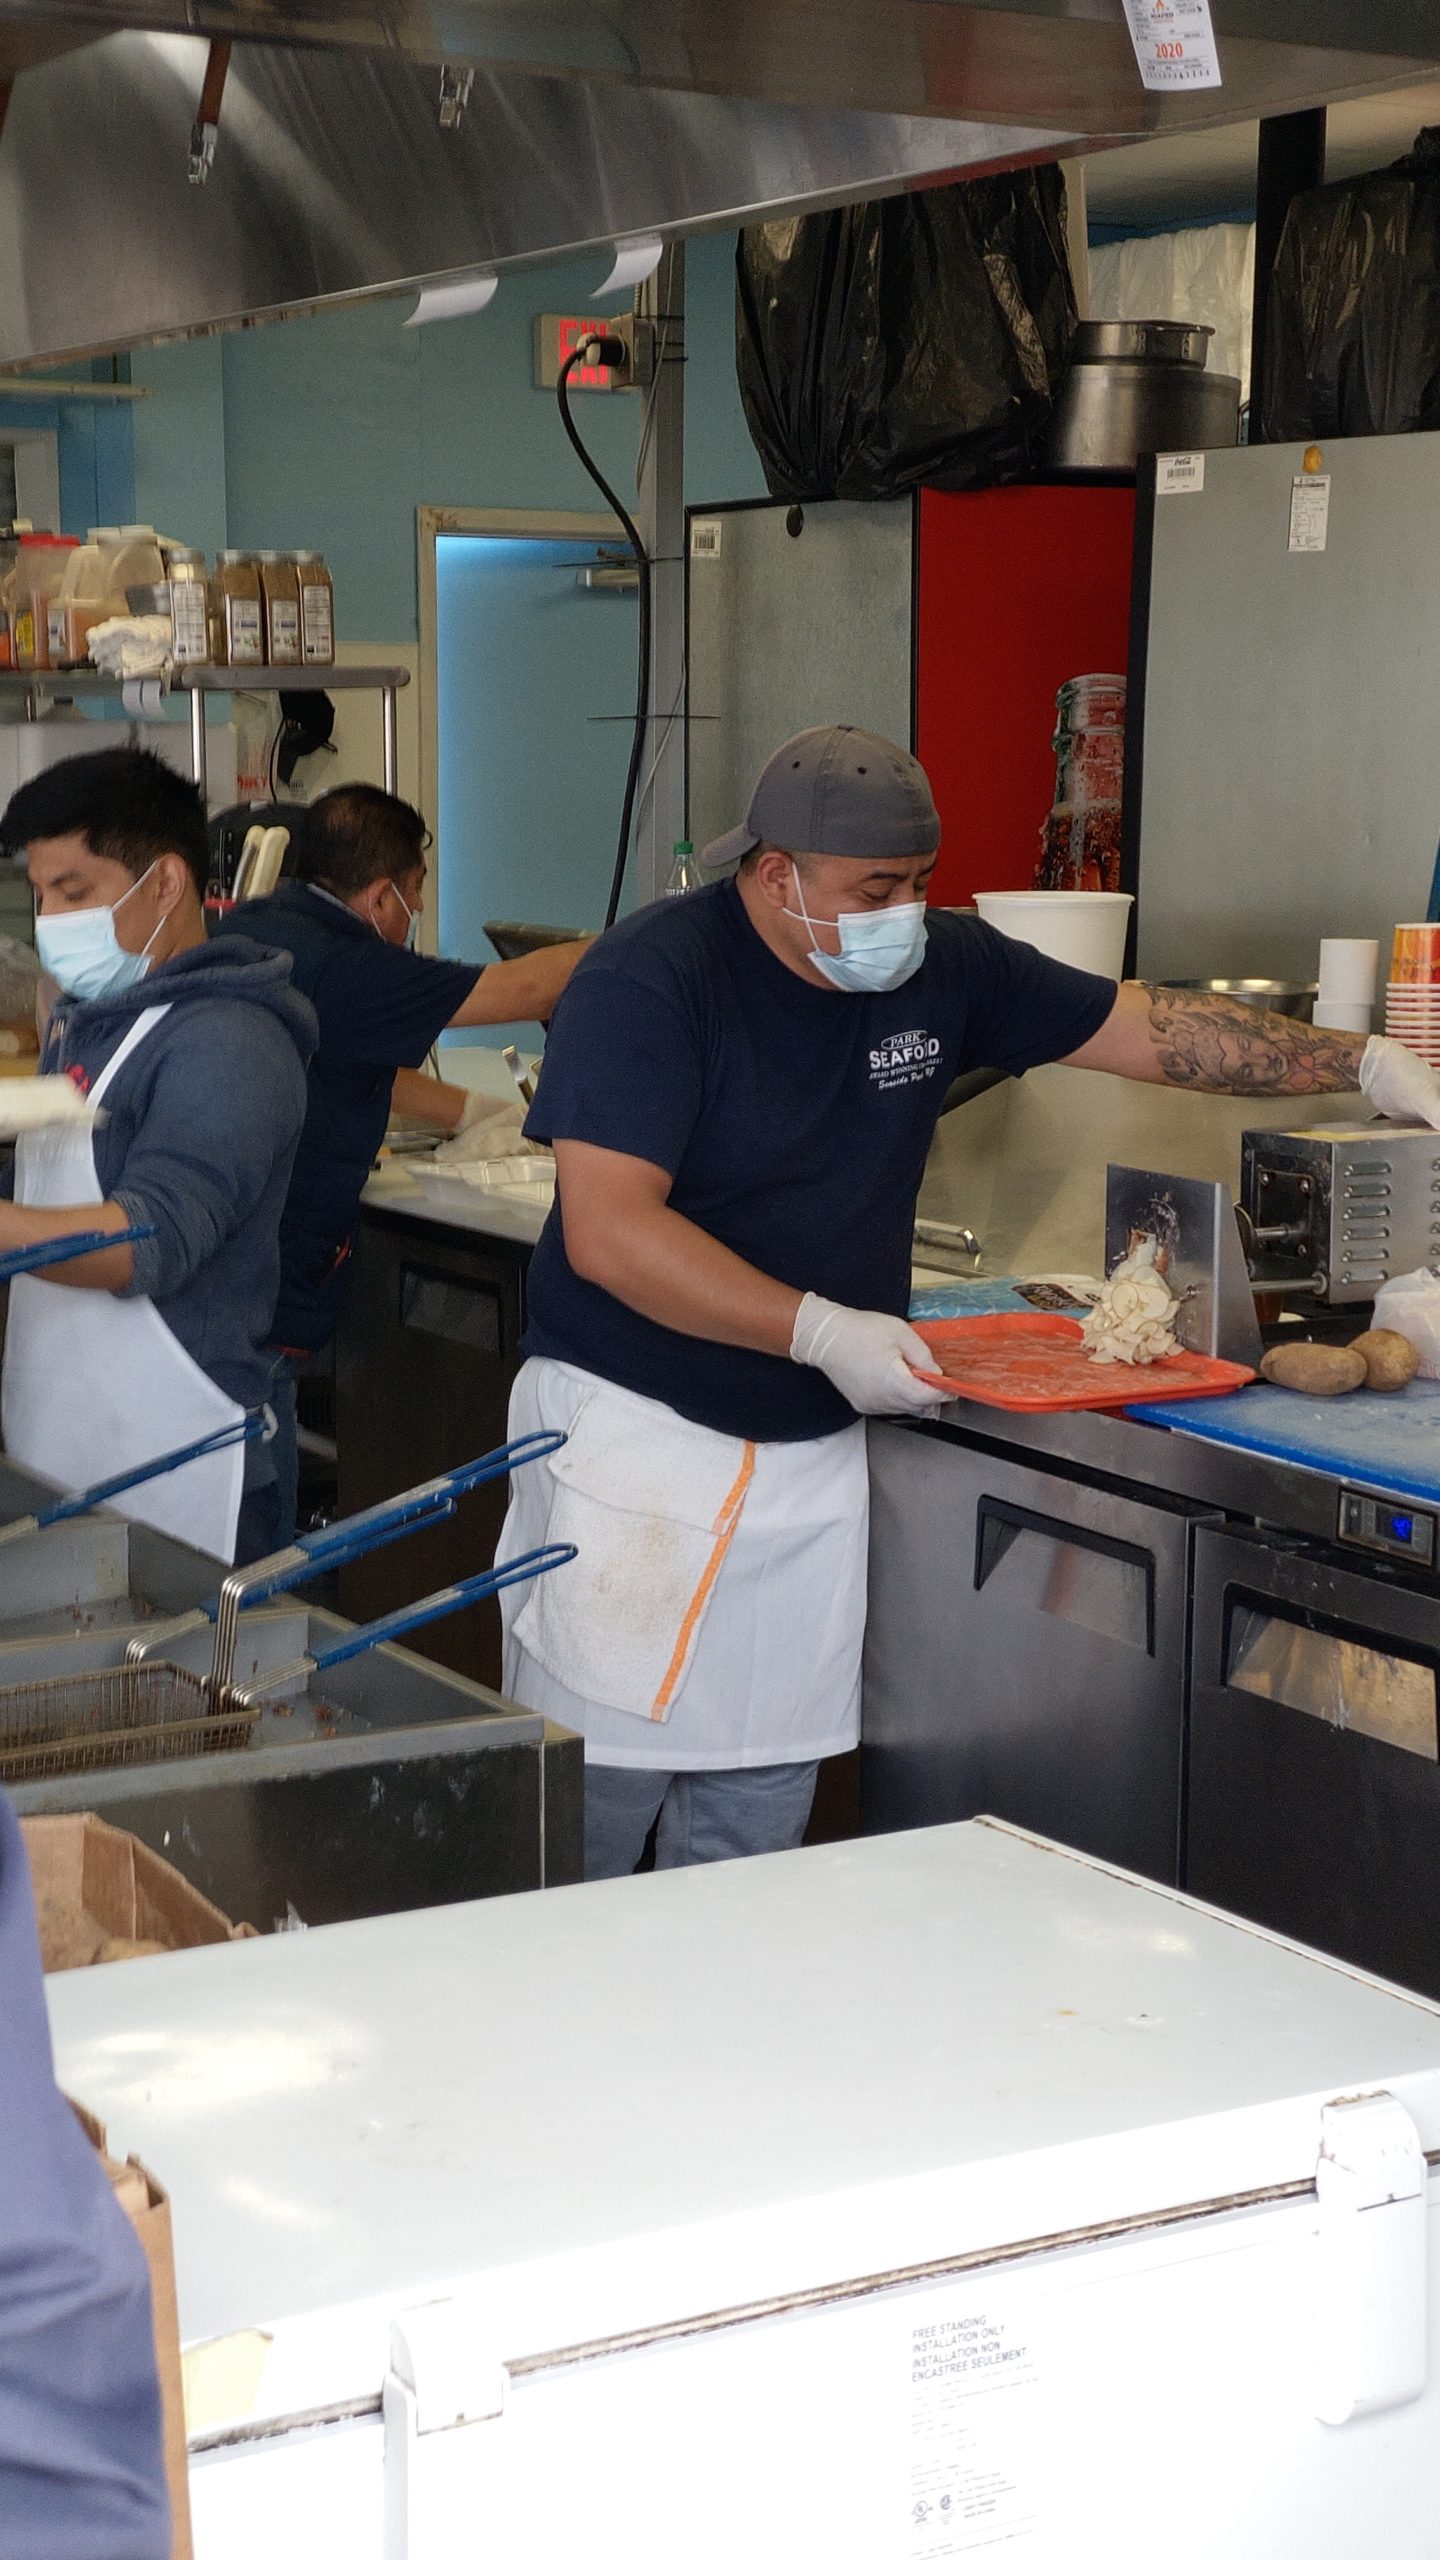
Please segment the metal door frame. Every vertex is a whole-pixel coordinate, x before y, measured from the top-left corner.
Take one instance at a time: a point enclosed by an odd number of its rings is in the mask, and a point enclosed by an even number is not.
[[[437,540],[442,537],[541,541],[574,539],[596,543],[625,540],[619,521],[604,512],[454,507],[422,504],[417,508],[419,662],[417,672],[421,807],[432,825],[435,843],[429,896],[421,920],[420,947],[437,953],[444,852],[439,825],[438,626]]]

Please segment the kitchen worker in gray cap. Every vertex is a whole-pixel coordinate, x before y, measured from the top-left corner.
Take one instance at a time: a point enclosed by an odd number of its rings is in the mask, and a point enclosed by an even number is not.
[[[985,1065],[1016,1073],[1049,1060],[1208,1090],[1295,1094],[1354,1088],[1361,1078],[1382,1111],[1440,1121],[1437,1079],[1410,1053],[1193,994],[1116,983],[1060,964],[968,915],[925,907],[941,828],[924,771],[898,746],[856,728],[828,726],[792,737],[762,771],[744,825],[706,850],[706,867],[735,875],[632,915],[584,956],[557,1010],[527,1133],[554,1146],[558,1200],[535,1253],[510,1431],[564,1430],[564,1448],[513,1478],[501,1557],[556,1539],[574,1541],[578,1561],[506,1598],[506,1692],[585,1736],[587,1874],[632,1872],[655,1822],[657,1864],[667,1866],[790,1847],[805,1833],[819,1761],[857,1742],[867,1559],[866,1415],[925,1415],[944,1403],[907,1316],[915,1203],[942,1099],[956,1074]]]

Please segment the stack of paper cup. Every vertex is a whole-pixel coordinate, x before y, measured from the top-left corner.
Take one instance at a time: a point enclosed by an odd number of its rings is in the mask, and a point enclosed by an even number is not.
[[[1373,940],[1338,938],[1321,940],[1318,993],[1313,1017],[1316,1027],[1357,1033],[1370,1031],[1378,977],[1378,942]]]
[[[1440,1066],[1440,923],[1400,924],[1395,930],[1390,981],[1386,993],[1386,1032],[1425,1058],[1433,1066]]]

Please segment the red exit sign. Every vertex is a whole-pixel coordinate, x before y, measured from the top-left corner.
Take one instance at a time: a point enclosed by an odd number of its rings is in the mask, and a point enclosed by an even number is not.
[[[584,340],[602,333],[606,323],[593,315],[538,315],[535,322],[535,383],[541,389],[554,389],[564,362]],[[608,366],[579,363],[568,376],[569,389],[608,392],[618,387],[616,372]]]

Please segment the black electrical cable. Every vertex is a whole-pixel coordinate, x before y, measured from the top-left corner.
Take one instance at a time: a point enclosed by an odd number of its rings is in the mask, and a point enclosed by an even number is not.
[[[622,526],[636,562],[639,579],[639,614],[637,704],[615,862],[604,921],[607,930],[617,918],[627,862],[648,724],[652,639],[652,587],[650,558],[633,519],[589,453],[573,421],[568,396],[569,376],[579,363],[607,362],[605,332],[598,330],[593,338],[582,341],[566,358],[557,377],[557,399],[563,428],[576,456]],[[623,362],[625,352],[618,342],[610,341],[613,351]]]

